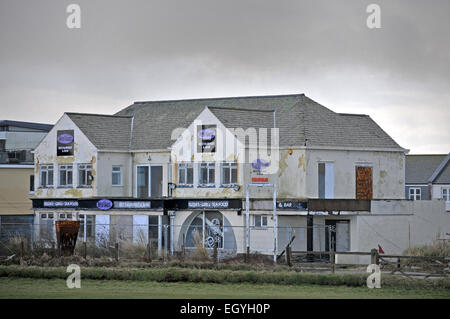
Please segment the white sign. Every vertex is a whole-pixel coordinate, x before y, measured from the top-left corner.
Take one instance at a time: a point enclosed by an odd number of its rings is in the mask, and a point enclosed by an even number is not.
[[[188,208],[228,208],[228,201],[189,201],[188,204]]]
[[[78,207],[78,201],[44,201],[43,207]]]
[[[149,201],[114,201],[114,208],[117,209],[150,209],[151,207],[151,202]]]

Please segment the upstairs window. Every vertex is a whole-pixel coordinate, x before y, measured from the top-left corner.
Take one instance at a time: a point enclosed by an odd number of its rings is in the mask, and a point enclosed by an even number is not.
[[[45,188],[49,187],[53,187],[53,183],[54,173],[53,165],[41,165],[40,168],[40,187]]]
[[[237,184],[237,163],[235,162],[225,162],[223,163],[222,164],[222,185],[226,186],[229,185],[233,185]]]
[[[122,186],[122,170],[121,166],[113,166],[112,169],[112,186]]]
[[[412,200],[421,200],[421,189],[419,188],[409,188],[409,199]]]
[[[214,187],[215,185],[215,163],[201,163],[200,166],[199,173],[199,178],[200,178],[199,182],[199,186],[208,187]]]
[[[92,173],[92,165],[90,164],[79,164],[78,167],[78,181],[79,187],[91,187],[93,178]]]
[[[442,191],[442,198],[447,201],[450,201],[450,188],[443,188]]]
[[[178,165],[178,183],[176,183],[180,186],[192,186],[193,184],[193,165],[190,163],[181,163],[179,164]]]
[[[64,187],[72,187],[73,183],[73,165],[59,165],[59,186]]]

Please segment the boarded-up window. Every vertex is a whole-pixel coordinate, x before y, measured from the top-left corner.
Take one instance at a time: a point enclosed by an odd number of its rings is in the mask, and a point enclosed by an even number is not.
[[[372,167],[365,167],[360,166],[356,167],[356,199],[372,199],[373,195],[372,184]]]

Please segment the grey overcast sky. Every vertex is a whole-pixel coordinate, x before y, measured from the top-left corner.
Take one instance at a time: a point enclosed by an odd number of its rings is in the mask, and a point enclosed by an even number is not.
[[[450,1],[378,0],[276,0],[163,0],[159,1],[65,0],[0,0],[0,119],[55,123],[63,113],[68,111],[112,114],[136,101],[209,97],[302,93],[336,112],[368,114],[403,147],[410,149],[410,153],[449,153],[450,146]],[[81,6],[81,29],[68,29],[66,8],[71,2]],[[381,29],[369,29],[366,24],[367,16],[366,8],[373,2],[381,7]]]

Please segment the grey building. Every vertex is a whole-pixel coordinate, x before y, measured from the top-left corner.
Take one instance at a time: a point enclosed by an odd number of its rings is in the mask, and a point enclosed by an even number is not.
[[[405,198],[413,200],[419,200],[442,199],[450,203],[450,153],[448,154],[407,155],[405,162]]]

